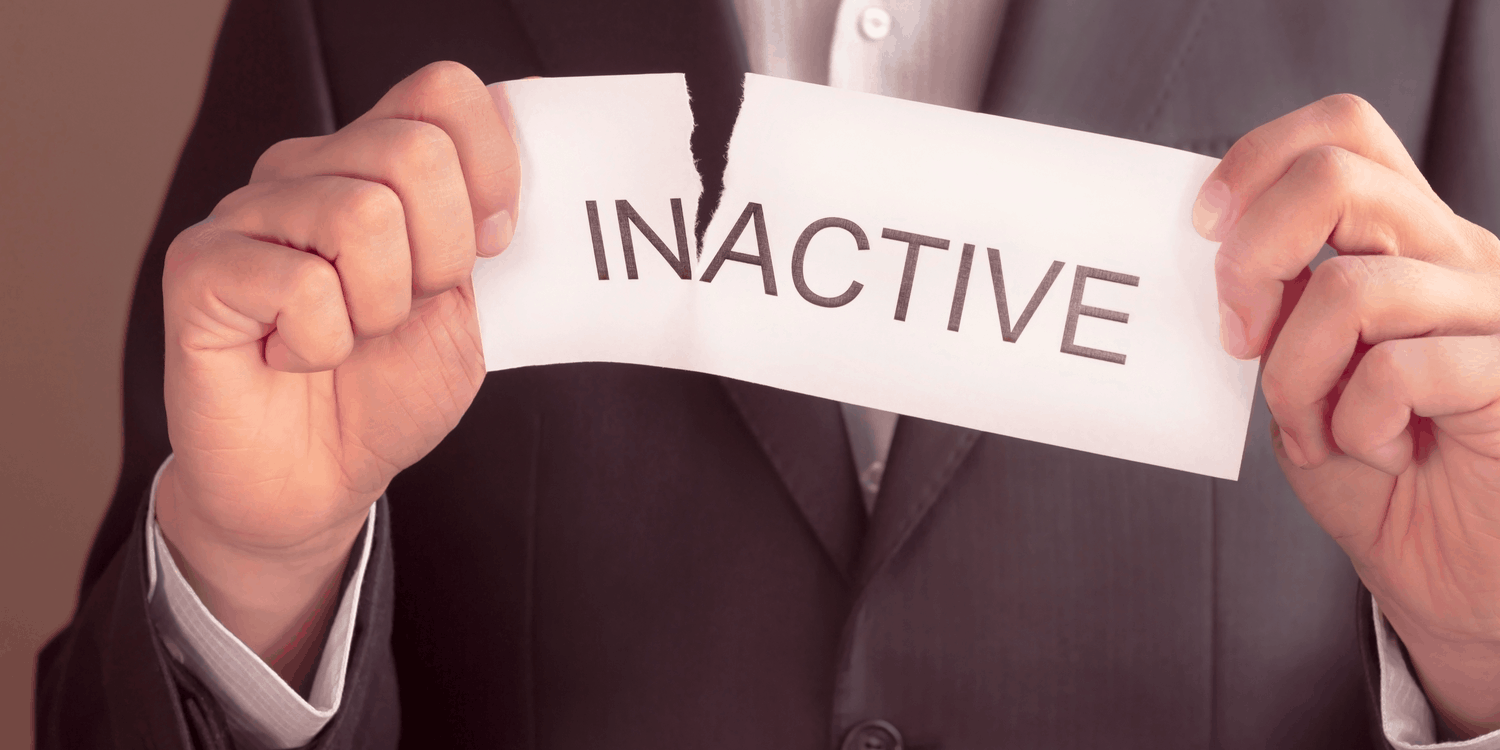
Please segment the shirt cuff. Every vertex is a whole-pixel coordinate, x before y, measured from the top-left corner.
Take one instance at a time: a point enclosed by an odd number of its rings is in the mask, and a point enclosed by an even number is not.
[[[1435,719],[1424,692],[1410,671],[1402,654],[1398,636],[1382,616],[1378,602],[1374,602],[1372,606],[1380,672],[1380,710],[1385,737],[1396,750],[1423,750],[1430,748],[1448,750],[1500,750],[1500,730],[1464,741],[1437,743],[1436,738]]]
[[[156,492],[163,471],[173,459],[170,455],[159,469],[151,486],[147,518],[146,545],[149,611],[170,655],[200,678],[219,701],[239,744],[282,750],[307,744],[337,712],[342,696],[360,593],[374,533],[376,505],[371,506],[365,527],[355,545],[357,563],[336,612],[306,700],[225,627],[207,609],[181,573],[166,546],[155,516]]]

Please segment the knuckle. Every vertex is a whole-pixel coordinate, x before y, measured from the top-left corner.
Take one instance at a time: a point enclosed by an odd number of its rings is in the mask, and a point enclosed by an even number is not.
[[[310,364],[324,369],[333,367],[344,360],[352,350],[352,334],[345,309],[340,279],[333,266],[310,254],[294,271],[293,286],[287,311],[295,322],[296,352]]]
[[[315,314],[330,312],[334,308],[342,306],[342,291],[341,282],[337,272],[332,265],[316,256],[305,253],[302,260],[295,268],[291,280],[293,305],[299,309]]]
[[[1379,118],[1375,108],[1360,96],[1350,93],[1341,93],[1323,97],[1318,103],[1319,108],[1330,118],[1335,120],[1352,122],[1362,127],[1373,125]]]
[[[1349,93],[1342,93],[1326,97],[1318,103],[1325,119],[1352,126],[1357,138],[1364,140],[1367,144],[1378,144],[1393,135],[1387,123],[1375,107],[1362,97]]]
[[[346,327],[328,333],[329,340],[325,349],[327,359],[321,364],[330,369],[339,365],[353,353],[354,342]]]
[[[479,77],[467,67],[459,63],[451,61],[439,61],[427,65],[413,74],[412,78],[414,103],[424,110],[430,107],[442,107],[456,100],[474,96],[476,90],[483,91],[483,84]]]
[[[325,339],[305,343],[297,347],[292,347],[296,354],[304,360],[311,371],[324,371],[336,368],[352,353],[352,342],[348,341],[346,336],[344,341],[338,341],[329,337]]]
[[[373,338],[386,335],[398,329],[407,320],[408,312],[404,305],[398,308],[395,304],[389,304],[380,309],[365,313],[355,321],[356,335],[367,338]]]
[[[356,320],[357,335],[368,337],[379,337],[393,332],[407,321],[410,311],[410,291],[404,289],[399,292],[384,295]]]
[[[1322,263],[1312,272],[1308,292],[1327,301],[1337,309],[1352,310],[1359,308],[1366,291],[1371,284],[1374,273],[1369,262],[1363,256],[1336,256]]]
[[[1361,360],[1358,369],[1362,370],[1366,385],[1372,391],[1378,393],[1387,393],[1401,386],[1402,380],[1401,353],[1398,343],[1388,341],[1376,345],[1369,349]]]
[[[1234,242],[1234,237],[1222,244],[1215,257],[1214,264],[1216,282],[1220,288],[1232,288],[1243,283],[1248,278],[1243,261],[1247,250],[1244,242]]]
[[[307,145],[312,142],[314,138],[293,138],[277,142],[264,151],[257,160],[252,170],[250,182],[257,182],[280,179],[287,173],[288,166],[296,162],[306,150]]]
[[[487,170],[475,175],[476,190],[486,196],[514,195],[519,193],[521,185],[521,166],[519,160],[512,150],[510,158],[500,161]]]
[[[266,182],[258,182],[245,185],[227,195],[217,203],[205,223],[216,220],[227,229],[233,229],[254,231],[265,224],[264,198],[275,191],[276,186]]]
[[[197,224],[181,232],[169,245],[165,256],[163,270],[163,288],[168,291],[175,288],[180,288],[193,282],[199,264],[195,262],[199,255],[196,247],[200,233]]]
[[[351,290],[348,297],[349,316],[354,336],[361,338],[374,338],[386,335],[400,328],[408,320],[412,299],[412,294],[409,282],[404,279],[382,278],[367,281]]]
[[[1329,430],[1332,436],[1334,444],[1345,454],[1355,456],[1363,455],[1376,446],[1370,445],[1373,441],[1366,432],[1351,424],[1351,420],[1347,410],[1336,409],[1331,416],[1329,422]]]
[[[1262,392],[1265,398],[1267,406],[1273,415],[1283,415],[1294,405],[1288,387],[1288,383],[1282,375],[1281,369],[1273,365],[1268,365],[1262,376]]]
[[[428,259],[425,263],[420,264],[420,271],[415,280],[417,291],[423,295],[430,295],[451,289],[461,283],[471,273],[473,261],[472,253],[466,254],[456,252],[444,253],[441,257]]]
[[[380,183],[361,180],[350,180],[328,205],[329,214],[324,223],[338,242],[357,242],[363,238],[374,236],[384,236],[396,230],[404,223],[403,206],[399,197],[392,189]]]
[[[214,216],[210,217],[183,230],[169,245],[165,256],[162,281],[164,294],[169,300],[182,294],[205,293],[210,287],[211,264],[207,260],[207,250],[223,232],[215,223]]]
[[[1310,149],[1298,157],[1294,165],[1294,170],[1306,177],[1324,186],[1333,186],[1342,193],[1349,179],[1350,161],[1350,153],[1340,147],[1328,145],[1320,145]]]
[[[397,172],[411,175],[428,176],[442,173],[445,168],[457,162],[457,149],[448,134],[439,127],[429,123],[411,120],[400,120],[397,125],[399,129],[391,152],[392,166]]]
[[[1335,444],[1345,453],[1354,456],[1366,456],[1381,446],[1382,442],[1366,428],[1361,426],[1349,410],[1339,409],[1334,412],[1329,425]]]
[[[414,74],[420,88],[434,88],[438,90],[450,90],[480,82],[478,76],[467,67],[460,63],[449,60],[430,62]]]
[[[1248,168],[1254,165],[1265,163],[1274,151],[1273,146],[1263,129],[1258,128],[1247,133],[1238,139],[1226,153],[1223,160],[1226,166],[1224,177],[1232,187]]]
[[[210,216],[226,216],[238,213],[251,199],[252,193],[256,192],[251,185],[246,185],[228,194],[217,203],[212,210]]]
[[[1406,369],[1405,365],[1406,355],[1404,341],[1388,341],[1376,345],[1369,349],[1361,359],[1351,380],[1351,385],[1357,384],[1365,394],[1384,398],[1399,397],[1407,392]]]

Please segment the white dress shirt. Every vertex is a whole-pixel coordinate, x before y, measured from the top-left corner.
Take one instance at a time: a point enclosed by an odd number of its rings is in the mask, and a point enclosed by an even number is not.
[[[969,110],[979,109],[1006,0],[733,0],[753,72]],[[177,568],[155,521],[153,482],[147,532],[150,611],[171,655],[198,675],[221,703],[240,747],[289,749],[307,743],[339,709],[358,601],[375,525],[374,508],[353,553],[359,558],[333,621],[308,698],[304,699],[210,614]],[[1380,698],[1384,734],[1397,750],[1424,748],[1500,750],[1500,731],[1464,742],[1435,744],[1434,717],[1423,692],[1408,670],[1394,631],[1387,625],[1376,604],[1373,615],[1380,662]],[[897,420],[896,414],[844,404],[843,414],[866,509],[873,509]]]

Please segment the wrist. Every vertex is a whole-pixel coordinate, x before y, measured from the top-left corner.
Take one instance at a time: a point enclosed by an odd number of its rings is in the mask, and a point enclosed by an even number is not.
[[[336,608],[342,574],[354,543],[368,516],[368,510],[297,545],[267,546],[236,538],[201,518],[184,496],[172,465],[166,466],[157,489],[156,520],[173,561],[204,606],[222,625],[295,687],[309,670],[321,647]]]
[[[162,531],[176,548],[193,558],[201,551],[227,562],[266,568],[283,575],[306,576],[346,558],[352,541],[364,524],[378,493],[367,498],[355,498],[342,491],[330,489],[329,494],[339,492],[339,499],[331,501],[320,495],[324,509],[315,513],[298,511],[313,507],[315,503],[296,500],[262,504],[260,499],[241,500],[237,493],[208,489],[183,472],[181,460],[173,456],[163,468],[155,490],[155,514]]]
[[[1457,637],[1447,634],[1434,634],[1398,611],[1388,611],[1386,618],[1399,636],[1409,655],[1417,679],[1438,719],[1454,730],[1459,739],[1468,739],[1500,730],[1500,638]]]

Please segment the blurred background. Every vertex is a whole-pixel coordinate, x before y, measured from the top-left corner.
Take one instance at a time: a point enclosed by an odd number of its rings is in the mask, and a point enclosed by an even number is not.
[[[30,748],[35,652],[70,616],[86,551],[111,494],[120,458],[120,363],[127,310],[139,260],[197,106],[225,0],[134,0],[125,4],[92,0],[6,0],[0,3],[0,316],[0,583],[0,748]]]

